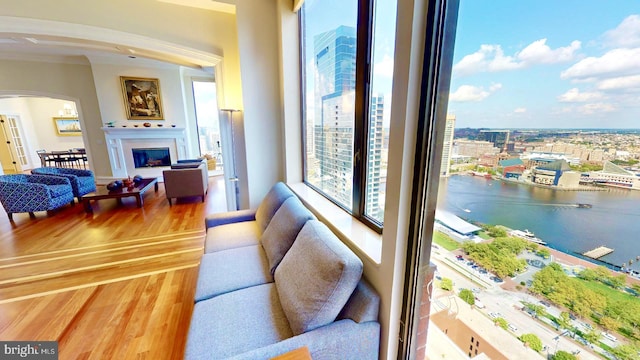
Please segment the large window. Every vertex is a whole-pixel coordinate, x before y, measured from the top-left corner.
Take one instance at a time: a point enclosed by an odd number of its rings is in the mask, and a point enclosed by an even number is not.
[[[305,182],[345,209],[377,230],[381,230],[383,224],[391,84],[393,65],[396,2],[392,0],[368,1],[322,1],[307,0],[301,12],[303,77],[304,159],[304,176]],[[374,13],[380,13],[385,15],[377,18]]]

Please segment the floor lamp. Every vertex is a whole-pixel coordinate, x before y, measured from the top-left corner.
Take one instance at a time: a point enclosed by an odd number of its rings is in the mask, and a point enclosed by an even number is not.
[[[239,210],[239,189],[238,182],[239,180],[237,175],[236,162],[235,140],[234,121],[234,113],[241,112],[241,110],[235,109],[221,109],[222,112],[228,113],[229,121],[231,132],[231,138],[232,160],[233,158],[232,165],[233,174],[229,177],[229,181],[234,183],[234,190],[236,202],[236,210]]]

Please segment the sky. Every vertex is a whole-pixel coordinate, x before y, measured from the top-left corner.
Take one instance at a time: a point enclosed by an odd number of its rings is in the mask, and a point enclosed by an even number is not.
[[[634,0],[517,0],[460,0],[448,112],[456,115],[456,128],[472,127],[505,128],[640,128],[640,1]]]

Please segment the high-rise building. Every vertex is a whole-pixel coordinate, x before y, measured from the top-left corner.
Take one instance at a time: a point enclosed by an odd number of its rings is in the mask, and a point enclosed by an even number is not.
[[[444,141],[443,146],[442,159],[440,171],[441,176],[448,176],[450,172],[451,160],[452,155],[453,151],[453,142],[455,126],[455,122],[456,118],[455,115],[447,114],[444,135]]]
[[[383,209],[380,206],[380,202],[382,179],[382,157],[384,138],[383,127],[384,97],[381,95],[371,97],[369,120],[368,159],[366,197],[366,214],[376,219],[382,220],[382,213]]]
[[[477,140],[482,140],[491,142],[499,149],[505,153],[508,149],[508,145],[510,142],[510,130],[481,130],[478,136]]]
[[[314,59],[316,68],[315,79],[315,120],[313,142],[314,153],[318,167],[319,184],[322,190],[350,208],[352,201],[354,107],[355,99],[356,28],[341,25],[336,29],[319,34],[314,37]]]

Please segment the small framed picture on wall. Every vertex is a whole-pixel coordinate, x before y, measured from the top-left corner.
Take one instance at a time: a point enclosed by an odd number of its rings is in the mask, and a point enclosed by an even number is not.
[[[78,118],[63,117],[54,117],[53,119],[55,128],[58,136],[81,136],[82,132],[80,127],[80,123]]]

